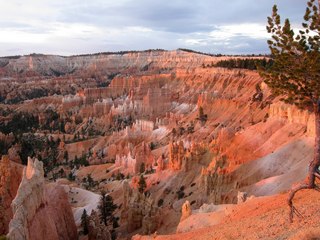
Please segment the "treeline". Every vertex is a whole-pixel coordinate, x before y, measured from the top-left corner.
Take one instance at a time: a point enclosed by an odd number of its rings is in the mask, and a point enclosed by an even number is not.
[[[101,52],[89,54],[85,54],[75,55],[69,56],[72,57],[84,57],[89,56],[106,55],[121,55],[135,53],[142,53],[159,52],[165,52],[168,50],[160,49],[149,49],[145,50],[129,50],[125,51],[107,52]],[[63,55],[62,57],[64,57]]]
[[[28,132],[34,131],[39,128],[39,123],[38,116],[31,114],[33,113],[23,112],[16,112],[18,113],[14,113],[14,114],[10,120],[2,121],[0,121],[0,132],[4,133],[5,134],[13,133],[15,135],[22,134]]]
[[[182,48],[178,48],[178,50],[186,52],[194,53],[204,55],[215,57],[270,57],[270,55],[262,54],[232,54],[234,55],[227,54],[223,54],[219,53],[215,54],[211,53],[208,53],[197,51],[190,49]]]
[[[215,64],[204,66],[202,67],[219,67],[231,69],[237,68],[241,69],[258,70],[256,69],[260,66],[267,69],[271,67],[273,63],[273,60],[264,58],[262,59],[253,59],[247,58],[245,59],[235,59],[223,60],[219,61]]]
[[[206,53],[198,51],[197,51],[190,49],[182,48],[178,48],[178,50],[186,52],[199,54],[204,55],[216,57],[218,56],[222,56],[222,54],[214,54]]]

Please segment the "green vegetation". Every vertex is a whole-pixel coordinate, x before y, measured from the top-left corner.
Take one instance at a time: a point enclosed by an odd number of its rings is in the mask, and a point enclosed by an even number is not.
[[[163,199],[159,199],[157,204],[158,206],[159,207],[163,206],[164,200]]]
[[[81,217],[81,224],[82,230],[84,235],[87,235],[88,233],[88,229],[89,221],[88,216],[86,210],[87,209],[84,209]]]
[[[185,197],[185,193],[184,190],[185,190],[184,186],[181,186],[179,190],[176,192],[178,199],[179,200]]]
[[[291,209],[290,216],[292,222],[294,213],[301,215],[293,205],[293,200],[295,193],[302,189],[318,189],[315,183],[315,179],[320,177],[318,169],[320,165],[320,84],[319,80],[320,74],[320,12],[317,3],[313,0],[309,0],[302,25],[303,29],[299,33],[295,34],[287,18],[282,26],[280,17],[276,4],[273,8],[272,16],[268,18],[268,24],[267,28],[268,32],[272,34],[272,38],[268,42],[269,47],[273,56],[274,62],[270,68],[261,68],[260,72],[266,83],[272,89],[273,94],[282,96],[282,100],[287,103],[294,104],[301,108],[311,110],[315,115],[315,142],[314,157],[309,166],[309,173],[305,183],[300,184],[292,189],[289,194],[288,203]]]
[[[143,174],[145,171],[145,163],[141,163],[140,166],[140,171],[139,169],[140,174]]]
[[[98,185],[98,183],[99,182],[95,181],[94,180],[91,176],[91,174],[87,174],[87,177],[83,178],[82,180],[83,184],[87,190],[91,189]]]
[[[144,177],[142,173],[140,176],[140,178],[138,184],[138,189],[140,193],[144,193],[145,190],[147,185],[146,184],[145,178]]]
[[[201,121],[203,123],[205,123],[206,122],[208,117],[207,118],[207,114],[204,114],[204,112],[203,107],[200,106],[198,110],[198,118],[197,119]]]
[[[273,63],[273,60],[264,58],[262,59],[251,59],[249,58],[243,59],[237,58],[239,59],[234,59],[224,60],[218,61],[216,64],[212,65],[208,65],[203,67],[219,67],[231,69],[238,68],[238,69],[242,69],[257,70],[258,68],[258,66],[263,66],[262,67],[267,69],[271,67]]]
[[[114,223],[113,222],[114,217],[113,213],[117,207],[113,202],[113,200],[111,196],[108,194],[107,196],[105,191],[101,191],[100,201],[99,204],[98,208],[100,213],[100,218],[103,223],[107,226]]]
[[[12,132],[15,136],[16,135],[28,132],[32,132],[39,127],[39,122],[38,117],[30,113],[26,112],[16,112],[9,121],[1,121],[0,124],[0,132],[5,133],[3,134],[8,134]]]

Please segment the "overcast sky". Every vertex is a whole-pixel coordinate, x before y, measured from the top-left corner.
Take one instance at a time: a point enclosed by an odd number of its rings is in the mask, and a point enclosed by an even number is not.
[[[171,50],[179,48],[188,48],[204,52],[233,54],[254,53],[268,53],[267,42],[268,35],[265,29],[266,19],[271,13],[272,6],[276,3],[283,18],[289,18],[295,27],[299,27],[304,14],[307,0],[188,0],[36,0],[0,0],[0,56],[42,53],[68,55],[72,54],[127,50],[138,50],[159,48]]]

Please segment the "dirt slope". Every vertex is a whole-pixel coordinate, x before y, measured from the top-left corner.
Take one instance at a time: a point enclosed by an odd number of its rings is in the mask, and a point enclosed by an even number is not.
[[[320,239],[320,193],[310,190],[306,190],[298,193],[295,200],[295,205],[304,218],[295,217],[294,223],[290,224],[288,220],[288,207],[286,204],[287,194],[276,195],[269,197],[264,197],[253,199],[234,208],[232,213],[224,218],[220,224],[211,227],[198,229],[190,232],[172,235],[158,236],[136,236],[132,238],[135,240],[145,240],[149,239],[166,240],[178,240],[182,239],[187,240],[198,239],[196,240],[231,239],[281,239],[300,240],[305,239]]]

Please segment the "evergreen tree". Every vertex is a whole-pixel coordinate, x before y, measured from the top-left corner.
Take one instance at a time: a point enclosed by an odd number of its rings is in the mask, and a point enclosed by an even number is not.
[[[87,235],[88,233],[88,227],[89,221],[88,216],[86,210],[87,209],[84,209],[81,217],[81,226],[83,230],[84,235]]]
[[[141,163],[140,166],[140,171],[139,169],[140,174],[144,173],[145,171],[145,163]]]
[[[64,158],[67,163],[69,159],[69,156],[68,151],[64,151]]]
[[[202,122],[206,122],[207,120],[207,114],[204,114],[204,111],[202,106],[200,106],[198,110],[198,115],[199,115],[198,119]]]
[[[106,192],[104,191],[101,192],[100,202],[98,208],[100,212],[100,217],[102,222],[103,221],[106,226],[110,224],[113,224],[113,217],[114,219],[113,213],[117,207],[113,202],[113,200],[111,196],[110,195],[106,195]]]
[[[266,84],[270,87],[275,95],[282,95],[282,100],[287,103],[294,104],[301,108],[311,110],[315,115],[315,125],[316,133],[314,149],[314,158],[310,161],[308,176],[305,182],[291,189],[288,199],[288,204],[290,207],[290,221],[292,222],[294,213],[301,215],[293,205],[293,200],[295,193],[302,189],[316,189],[315,178],[320,178],[318,170],[320,163],[320,69],[320,18],[318,4],[313,0],[309,0],[307,4],[304,20],[302,24],[303,29],[296,35],[290,26],[290,22],[287,18],[282,26],[280,17],[276,4],[273,8],[272,16],[268,18],[268,24],[267,28],[268,32],[272,34],[272,39],[268,41],[269,48],[274,59],[273,65],[269,69],[261,68],[260,73],[265,80]]]
[[[87,179],[88,187],[90,188],[94,187],[95,183],[92,177],[91,178],[91,174],[87,174]]]
[[[139,185],[138,189],[140,193],[143,193],[145,191],[146,187],[146,182],[144,177],[142,173],[140,176],[140,178],[138,184]]]

